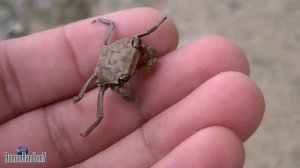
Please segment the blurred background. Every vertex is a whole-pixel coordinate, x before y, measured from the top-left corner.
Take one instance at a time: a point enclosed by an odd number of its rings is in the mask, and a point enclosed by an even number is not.
[[[211,0],[207,1],[195,0],[166,0],[162,1],[158,0],[54,0],[50,1],[44,0],[0,0],[0,36],[1,40],[33,33],[89,17],[123,9],[142,6],[146,6],[158,9],[164,12],[176,22],[180,35],[180,46],[197,38],[209,34],[216,34],[224,36],[236,42],[245,52],[248,57],[251,68],[251,77],[256,81],[263,92],[266,100],[266,113],[261,125],[255,134],[245,143],[246,149],[246,157],[245,168],[300,168],[300,133],[298,129],[300,125],[299,111],[300,107],[300,68],[300,0],[246,0]]]

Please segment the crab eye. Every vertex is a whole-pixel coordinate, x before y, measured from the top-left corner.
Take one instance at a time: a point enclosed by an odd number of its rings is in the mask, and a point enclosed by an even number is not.
[[[129,81],[130,77],[130,76],[126,74],[122,74],[119,78],[118,81],[121,85],[122,84]]]
[[[140,49],[141,47],[141,42],[142,44],[141,40],[142,39],[138,37],[134,37],[132,40],[132,46],[135,48]]]

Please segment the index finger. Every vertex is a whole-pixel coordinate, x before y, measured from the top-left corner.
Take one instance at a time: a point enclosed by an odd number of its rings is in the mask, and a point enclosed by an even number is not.
[[[83,83],[91,76],[100,52],[102,39],[107,28],[106,25],[99,24],[91,25],[91,23],[95,18],[88,19],[50,30],[25,37],[6,41],[0,43],[0,94],[0,105],[1,109],[0,118],[0,124],[18,115],[30,110],[58,101],[74,96],[79,90]],[[135,8],[101,16],[101,17],[112,20],[116,23],[116,27],[108,43],[126,37],[130,37],[145,30],[153,25],[163,17],[163,14],[155,10],[148,8]],[[143,43],[157,50],[158,57],[176,48],[178,41],[178,35],[174,25],[168,18],[159,28],[159,29],[143,39]]]

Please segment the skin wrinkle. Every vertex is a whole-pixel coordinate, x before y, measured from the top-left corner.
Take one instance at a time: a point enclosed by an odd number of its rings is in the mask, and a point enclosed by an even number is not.
[[[64,42],[65,42],[66,50],[70,53],[71,57],[71,60],[75,66],[75,68],[74,68],[77,74],[79,74],[79,78],[83,81],[81,82],[84,83],[86,79],[84,77],[83,73],[80,71],[78,62],[77,57],[78,57],[75,51],[74,50],[73,46],[70,39],[69,38],[69,37],[66,32],[66,26],[65,26],[61,28],[62,33]]]
[[[132,102],[128,102],[134,104],[136,110],[135,110],[137,115],[139,116],[139,126],[144,126],[142,125],[148,121],[144,114],[144,109],[142,108],[143,106],[143,102],[136,100]],[[135,94],[136,97],[136,94],[139,94],[134,92],[136,91],[132,92]],[[134,82],[136,82],[135,80]]]
[[[136,106],[136,104],[138,104],[137,102],[135,105],[135,110],[134,110],[139,118],[139,123],[138,121],[139,125],[140,126],[141,126],[149,120],[146,120],[144,116],[141,114],[143,114],[140,109],[140,106]],[[130,103],[132,102],[127,102]]]
[[[153,146],[151,144],[149,139],[151,139],[146,137],[150,137],[145,135],[150,135],[146,133],[147,131],[145,130],[147,130],[144,126],[144,124],[140,129],[139,127],[139,132],[141,136],[144,146],[146,147],[149,154],[151,158],[152,162],[152,163],[156,163],[159,159],[160,160],[158,156],[155,154]]]
[[[10,108],[9,112],[13,112],[14,113],[11,117],[17,116],[18,114],[17,115],[16,110],[12,103],[11,95],[9,93],[8,95],[7,85],[5,85],[4,80],[5,76],[4,78],[3,67],[4,66],[0,65],[0,82],[3,87],[2,86],[3,90],[3,93],[4,99],[7,99],[9,104],[8,106],[10,107],[9,110]],[[4,48],[3,52],[4,50],[3,59],[5,60],[7,54],[6,49],[6,47],[2,47]],[[6,120],[2,121],[0,119],[0,124]],[[1,60],[0,63],[2,62]],[[5,62],[7,61],[2,61]]]
[[[61,143],[56,143],[60,141],[56,141],[57,138],[55,137],[60,137],[53,131],[51,125],[50,127],[50,122],[52,123],[58,121],[53,119],[56,117],[49,117],[54,113],[50,113],[49,106],[47,106],[42,109],[41,110],[45,120],[45,126],[47,129],[49,133],[48,132],[49,138],[49,140],[53,147],[56,148],[55,150],[60,157],[59,157],[63,163],[63,165],[67,165],[67,163],[68,163],[63,151],[61,145],[58,145]],[[69,137],[68,139],[68,143],[71,144],[70,141]],[[57,126],[58,125],[54,123],[53,125]],[[60,133],[61,131],[61,129],[57,129],[59,130]],[[63,130],[65,130],[64,128]]]
[[[4,80],[3,84],[5,89],[5,91],[8,95],[7,97],[9,98],[9,102],[10,102],[12,106],[10,107],[13,107],[13,111],[16,116],[18,116],[22,114],[21,111],[26,111],[27,108],[26,107],[23,95],[21,91],[20,83],[19,82],[15,71],[12,67],[12,65],[7,53],[7,45],[8,44],[4,43],[4,54],[3,58],[5,63],[7,66],[7,70],[12,78],[13,83],[11,85],[15,86],[15,87],[17,90],[18,96],[15,97],[19,97],[19,103],[18,102],[16,99],[14,102],[14,96],[10,94],[9,93],[7,85]],[[21,108],[15,108],[19,106],[15,105],[15,104],[20,104],[21,106]],[[5,72],[4,74],[6,74]]]
[[[55,126],[60,125],[59,129],[58,136],[56,137],[61,137],[60,139],[64,138],[63,139],[64,141],[60,143],[61,148],[60,151],[63,151],[63,155],[65,152],[65,154],[69,153],[70,155],[68,156],[71,156],[76,153],[76,152],[73,150],[77,148],[75,148],[72,142],[73,142],[70,137],[70,134],[68,134],[67,128],[65,124],[61,119],[59,115],[58,117],[57,116],[53,114],[58,114],[56,113],[49,113],[49,115],[53,115],[53,117],[51,118],[58,118],[54,120],[52,121],[61,121],[59,125],[58,122],[54,123]],[[68,157],[64,155],[64,160],[67,165],[70,165],[70,163],[66,161],[73,159],[67,159]]]

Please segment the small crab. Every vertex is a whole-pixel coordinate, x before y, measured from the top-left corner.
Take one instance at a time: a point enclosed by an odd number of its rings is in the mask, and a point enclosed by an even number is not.
[[[131,38],[125,38],[114,42],[110,44],[106,44],[108,40],[111,35],[114,28],[114,23],[113,21],[102,18],[93,21],[92,24],[98,21],[107,25],[108,25],[108,29],[104,35],[102,51],[93,74],[87,81],[83,86],[78,96],[74,96],[73,102],[76,103],[82,99],[91,81],[95,81],[96,85],[100,88],[99,91],[97,106],[97,120],[87,129],[85,133],[80,133],[81,136],[85,137],[89,135],[98,125],[101,121],[103,117],[103,99],[104,93],[109,87],[123,97],[126,101],[133,101],[134,95],[130,93],[124,84],[129,81],[134,74],[141,56],[147,56],[147,63],[143,68],[142,76],[149,72],[155,64],[157,60],[154,49],[143,45],[141,38],[150,34],[156,30],[166,19],[167,17],[165,16],[155,25],[147,30]]]

